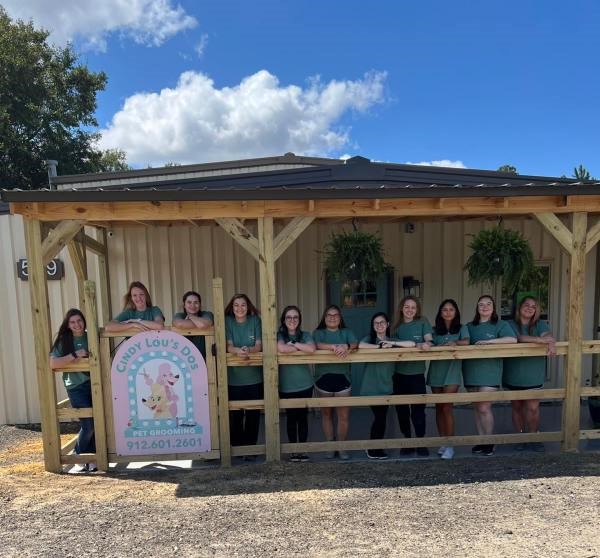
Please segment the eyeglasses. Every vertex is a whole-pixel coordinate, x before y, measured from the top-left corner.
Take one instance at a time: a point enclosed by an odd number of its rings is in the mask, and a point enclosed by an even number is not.
[[[373,324],[374,326],[378,326],[385,325],[387,326],[387,322],[385,321],[374,321]]]
[[[340,314],[336,313],[330,314],[332,313],[327,313],[325,316],[328,318],[339,318],[340,316]]]
[[[477,306],[481,308],[484,307],[492,307],[493,305],[494,304],[490,301],[488,302],[479,302]]]
[[[299,321],[299,316],[285,316],[285,320],[292,321]]]

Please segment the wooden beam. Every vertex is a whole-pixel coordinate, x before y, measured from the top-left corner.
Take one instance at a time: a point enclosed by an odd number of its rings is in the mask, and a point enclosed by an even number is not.
[[[100,351],[95,282],[86,280],[84,285],[85,295],[85,311],[86,315],[90,373],[94,426],[95,443],[98,469],[102,471],[108,471],[108,454],[107,447],[102,378],[100,359]]]
[[[53,229],[47,235],[42,244],[42,254],[43,264],[46,265],[75,237],[82,227],[85,222],[81,220],[63,220]]]
[[[226,343],[223,286],[222,278],[214,278],[212,283],[213,289],[213,304],[216,356],[219,423],[220,449],[221,465],[227,467],[231,466],[231,449],[230,433],[228,387],[228,375],[226,359]]]
[[[600,219],[588,230],[586,237],[586,254],[600,241]]]
[[[569,230],[555,214],[551,213],[535,213],[534,215],[542,225],[560,244],[568,254],[573,254],[573,236]]]
[[[567,356],[565,384],[566,394],[563,409],[563,419],[562,428],[563,434],[562,451],[573,452],[578,451],[580,424],[580,401],[582,370],[582,341],[585,276],[587,213],[578,212],[573,214],[573,251],[570,258],[569,275],[568,322],[568,333],[569,351]]]
[[[102,385],[104,404],[104,415],[106,434],[106,444],[109,455],[115,452],[115,438],[112,391],[111,364],[111,351],[109,338],[100,338],[100,362]]]
[[[211,450],[215,450],[220,448],[219,438],[218,403],[218,393],[217,370],[216,360],[212,350],[215,343],[214,335],[208,335],[205,337],[206,355],[206,361],[208,381],[209,416],[210,422],[211,444]]]
[[[36,368],[41,417],[45,467],[46,471],[58,473],[62,471],[60,456],[60,433],[56,406],[57,400],[55,378],[50,369],[49,349],[51,345],[49,304],[44,262],[42,252],[41,225],[39,221],[28,219],[24,220],[26,237],[31,305],[33,328],[33,340],[36,359]]]
[[[239,219],[233,218],[216,218],[215,221],[251,255],[254,259],[258,261],[258,241],[254,235],[249,231]]]
[[[101,321],[103,325],[106,325],[110,319],[111,312],[110,311],[111,297],[109,273],[108,234],[106,230],[102,230],[102,234],[104,250],[104,254],[98,256],[98,270],[100,294],[101,306]]]
[[[280,200],[250,201],[243,205],[238,201],[181,201],[109,202],[61,202],[11,203],[11,210],[15,213],[45,221],[55,221],[59,219],[83,219],[94,222],[111,221],[131,221],[146,222],[232,218],[255,218],[266,216],[277,218],[289,218],[306,215],[308,204],[310,214],[315,217],[434,217],[518,215],[553,213],[568,213],[575,211],[600,212],[600,196],[595,195],[570,197],[568,208],[564,203],[564,196],[529,196],[507,197],[506,207],[502,198],[492,197],[464,198],[446,198],[441,209],[436,198],[400,198],[380,199],[379,210],[373,209],[372,199],[326,199],[314,200],[314,209],[310,210],[310,200]]]
[[[275,239],[274,244],[274,260],[276,261],[287,249],[306,229],[314,220],[314,217],[295,217],[282,229]]]
[[[74,240],[71,240],[67,245],[70,257],[75,273],[77,280],[79,303],[79,308],[83,308],[85,303],[84,302],[85,298],[84,293],[84,283],[87,279],[87,267],[83,252],[81,245]]]
[[[84,240],[84,242],[86,249],[97,255],[102,256],[106,256],[106,246],[89,235],[84,233],[82,236]]]
[[[279,397],[278,386],[278,368],[276,336],[277,332],[275,269],[275,262],[273,240],[273,217],[265,217],[258,219],[259,259],[260,300],[261,308],[263,359],[265,418],[265,432],[266,458],[267,462],[280,461]]]

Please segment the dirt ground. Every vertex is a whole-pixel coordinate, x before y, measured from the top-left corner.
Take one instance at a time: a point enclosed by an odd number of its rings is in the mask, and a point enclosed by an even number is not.
[[[522,457],[464,458],[446,462],[436,459],[414,461],[256,464],[236,466],[230,469],[208,468],[177,470],[152,468],[133,472],[79,476],[50,474],[43,471],[40,433],[34,428],[0,426],[0,556],[162,556],[473,556],[600,557],[600,454],[528,454]]]

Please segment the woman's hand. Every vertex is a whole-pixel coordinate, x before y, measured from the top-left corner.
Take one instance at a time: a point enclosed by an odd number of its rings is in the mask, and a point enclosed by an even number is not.
[[[238,355],[242,358],[248,360],[249,358],[250,351],[249,347],[245,346],[244,346],[240,348],[239,349]]]
[[[87,350],[82,348],[83,349],[79,349],[76,351],[74,351],[77,356],[77,358],[86,358],[90,355],[89,354]]]
[[[550,342],[552,343],[548,343],[547,348],[547,352],[548,356],[556,356],[557,352],[556,351],[556,346],[555,342]]]
[[[427,351],[432,347],[433,343],[429,341],[425,341],[421,343],[420,342],[419,347],[422,351],[423,350]]]
[[[336,345],[333,345],[333,351],[336,355],[337,356],[344,359],[348,356],[349,352],[349,348],[347,344],[340,344]]]

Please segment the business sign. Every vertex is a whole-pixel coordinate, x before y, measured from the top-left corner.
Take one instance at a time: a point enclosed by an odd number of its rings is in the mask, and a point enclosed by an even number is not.
[[[124,341],[120,346],[113,360],[111,372],[116,453],[121,456],[136,455],[195,453],[210,451],[210,426],[207,370],[205,362],[200,352],[188,339],[174,332],[165,330],[140,333]]]
[[[45,266],[46,272],[46,276],[48,280],[59,280],[64,277],[64,263],[59,259],[53,259]],[[18,278],[24,281],[28,280],[28,259],[19,259],[16,265]]]

